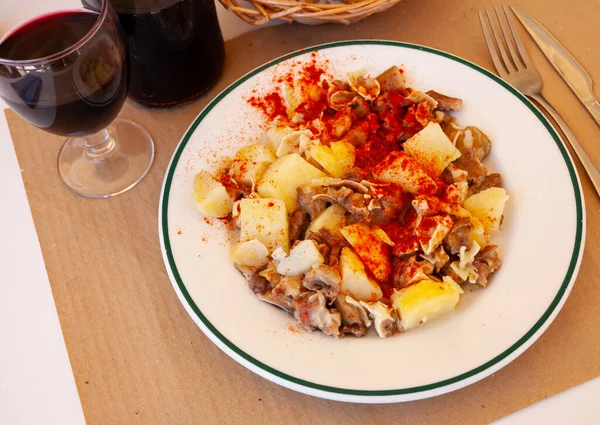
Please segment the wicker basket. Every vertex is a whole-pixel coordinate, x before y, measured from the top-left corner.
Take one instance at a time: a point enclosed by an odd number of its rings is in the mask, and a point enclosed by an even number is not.
[[[248,0],[242,5],[236,0],[219,0],[225,8],[233,12],[246,22],[255,25],[262,25],[273,19],[278,19],[290,22],[294,21],[305,24],[314,25],[326,23],[333,23],[350,24],[387,9],[399,2],[401,0],[364,0],[353,3],[340,3],[335,0],[325,0],[332,3],[315,3],[291,0]]]

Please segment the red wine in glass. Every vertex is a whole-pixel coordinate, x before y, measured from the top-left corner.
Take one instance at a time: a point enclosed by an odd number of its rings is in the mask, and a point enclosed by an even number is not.
[[[61,61],[32,67],[26,72],[15,67],[9,68],[0,65],[0,95],[13,110],[33,124],[51,133],[68,136],[86,135],[100,131],[117,116],[127,96],[128,69],[124,49],[120,51],[110,38],[104,37],[97,40],[85,50],[84,54],[74,57],[66,57]],[[4,37],[0,45],[0,58],[21,61],[47,57],[57,54],[78,42],[91,30],[97,19],[97,13],[78,10],[70,10],[43,15],[20,26]]]
[[[32,124],[50,133],[68,137],[59,152],[57,164],[58,174],[68,189],[81,196],[99,198],[115,196],[132,188],[147,174],[154,157],[154,144],[151,135],[137,123],[123,118],[116,118],[127,97],[129,78],[129,69],[125,45],[118,17],[108,0],[97,0],[97,10],[80,9],[79,0],[60,0],[72,3],[73,9],[60,10],[30,19],[0,39],[0,97],[18,114]],[[0,0],[0,16],[11,7]],[[52,10],[52,2],[47,2],[42,6]]]

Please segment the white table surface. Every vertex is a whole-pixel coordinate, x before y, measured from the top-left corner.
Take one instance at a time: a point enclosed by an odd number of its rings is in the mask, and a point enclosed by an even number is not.
[[[15,153],[4,115],[0,113],[0,233],[3,242],[0,246],[0,425],[37,425],[41,424],[84,425],[85,421],[67,353],[50,287]],[[494,425],[527,425],[540,422],[546,425],[581,424],[599,424],[600,420],[595,403],[600,396],[600,378],[591,381],[543,401],[498,421]],[[0,36],[27,17],[26,10],[39,9],[41,13],[46,7],[64,4],[69,0],[0,0],[4,3],[2,9],[10,12],[0,15]],[[225,10],[217,3],[219,18],[225,38],[230,39],[254,28]],[[0,111],[5,105],[0,100]]]

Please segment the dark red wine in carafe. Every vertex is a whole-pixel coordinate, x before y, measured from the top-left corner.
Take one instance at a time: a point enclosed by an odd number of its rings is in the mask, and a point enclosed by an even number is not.
[[[87,135],[101,130],[116,117],[127,95],[127,69],[124,49],[115,45],[109,37],[100,37],[93,39],[75,53],[67,54],[60,60],[24,66],[5,66],[0,63],[0,97],[17,113],[33,124],[51,133],[70,136]],[[0,58],[16,61],[34,60],[60,54],[80,41],[94,26],[98,17],[97,13],[77,10],[70,10],[41,16],[18,27],[0,41]]]
[[[124,32],[129,53],[131,73],[129,95],[133,100],[148,106],[167,106],[181,103],[199,96],[215,84],[222,72],[224,60],[224,44],[216,13],[214,0],[110,0],[117,11]]]

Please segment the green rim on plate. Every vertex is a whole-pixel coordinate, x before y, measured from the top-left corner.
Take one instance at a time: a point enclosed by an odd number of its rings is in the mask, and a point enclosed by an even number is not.
[[[190,126],[176,150],[169,166],[163,187],[160,225],[164,246],[164,251],[173,276],[183,296],[193,311],[210,332],[232,351],[255,366],[279,378],[294,384],[330,393],[357,396],[389,396],[419,393],[436,389],[461,382],[478,374],[502,361],[526,343],[545,323],[560,303],[573,277],[580,253],[583,233],[583,207],[580,187],[575,169],[568,153],[558,135],[548,121],[532,103],[506,82],[478,65],[448,53],[423,46],[400,42],[377,40],[359,40],[324,44],[294,52],[273,60],[255,69],[234,82],[209,103]],[[478,367],[449,379],[421,386],[388,390],[361,390],[341,388],[318,384],[288,375],[261,362],[240,349],[218,331],[197,306],[188,292],[181,278],[171,251],[171,246],[168,228],[168,207],[170,190],[175,170],[181,155],[195,129],[217,104],[234,89],[255,75],[285,60],[314,51],[353,45],[380,45],[400,47],[424,51],[456,61],[478,71],[503,87],[524,103],[542,123],[552,136],[566,163],[574,192],[576,207],[576,236],[572,255],[566,275],[558,292],[549,307],[531,329],[516,342],[502,353]]]

